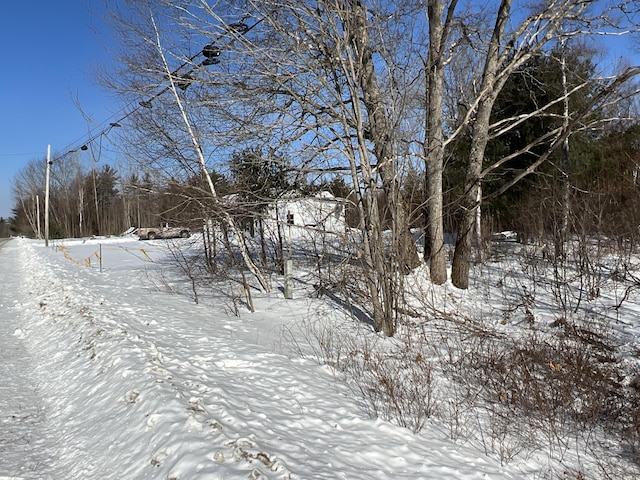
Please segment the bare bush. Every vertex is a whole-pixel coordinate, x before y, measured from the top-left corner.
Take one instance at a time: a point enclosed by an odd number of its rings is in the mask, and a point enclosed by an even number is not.
[[[634,458],[637,466],[638,426],[637,404],[640,389],[630,386],[634,377],[616,357],[615,337],[604,319],[585,317],[581,320],[553,322],[556,329],[542,329],[531,326],[520,335],[507,335],[487,327],[483,329],[470,318],[465,322],[451,323],[440,331],[438,339],[442,351],[440,371],[452,384],[447,387],[448,396],[445,407],[437,412],[449,426],[453,437],[479,440],[488,454],[496,454],[502,462],[508,462],[519,456],[527,457],[540,450],[546,451],[550,459],[562,463],[566,456],[581,457],[589,451],[603,473],[637,468],[625,465],[628,458]],[[598,439],[614,439],[620,446],[604,458],[594,455]]]
[[[188,279],[195,304],[199,304],[199,295],[198,291],[199,281],[202,275],[204,262],[204,255],[205,251],[200,249],[185,248],[185,246],[172,241],[167,241],[167,248],[175,266],[177,266],[183,275]]]
[[[424,427],[426,422],[436,411],[436,380],[428,345],[399,341],[383,340],[371,334],[371,330],[359,333],[352,330],[341,331],[323,322],[308,322],[301,326],[317,360],[333,367],[362,403],[363,409],[374,418],[379,417],[418,432]]]

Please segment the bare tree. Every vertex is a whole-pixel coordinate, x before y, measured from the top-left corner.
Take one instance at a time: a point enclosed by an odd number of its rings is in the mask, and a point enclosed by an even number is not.
[[[140,54],[128,50],[124,63],[131,67],[113,86],[125,92],[141,92],[141,76],[155,77],[159,89],[162,78],[171,80],[172,104],[167,101],[168,95],[153,95],[153,110],[137,110],[130,116],[147,137],[139,142],[137,151],[174,175],[225,164],[231,150],[255,145],[269,152],[296,150],[297,163],[292,170],[299,177],[343,174],[349,179],[361,220],[362,254],[371,299],[375,329],[394,334],[399,278],[420,263],[409,227],[409,216],[399,188],[404,159],[398,134],[403,112],[403,93],[409,81],[399,75],[415,76],[410,58],[399,64],[402,54],[388,45],[389,19],[398,14],[385,5],[367,6],[362,1],[329,1],[313,2],[249,2],[241,11],[234,2],[136,2],[135,9],[147,24],[151,11],[156,19],[171,18],[170,26],[156,24],[167,63],[160,69],[155,61],[151,31],[140,21],[132,32],[141,40],[135,45]],[[219,57],[200,63],[189,51],[196,37],[211,39],[207,52],[220,51]],[[380,190],[387,196],[391,223],[385,226],[377,201]],[[184,71],[174,68],[173,64],[187,64]],[[402,32],[394,32],[394,38],[402,38]]]
[[[45,159],[40,160],[32,160],[22,169],[18,173],[13,181],[13,187],[12,191],[15,208],[16,219],[17,223],[13,228],[19,228],[19,233],[26,235],[30,234],[39,239],[40,233],[40,229],[42,224],[40,216],[40,203],[44,198],[45,170]],[[20,224],[25,222],[25,226]]]
[[[268,88],[258,90],[270,100],[278,123],[271,124],[280,128],[285,124],[290,133],[288,137],[279,136],[280,141],[291,146],[290,138],[300,141],[309,161],[297,166],[300,173],[344,170],[348,175],[353,191],[352,197],[359,212],[364,274],[372,305],[375,329],[393,335],[402,275],[419,264],[416,247],[409,230],[409,216],[400,194],[399,181],[405,160],[399,148],[399,126],[402,121],[405,82],[396,83],[400,75],[410,75],[408,65],[399,63],[391,52],[388,26],[379,19],[394,17],[399,13],[384,11],[384,5],[366,5],[358,0],[347,1],[299,2],[252,2],[256,11],[261,12],[268,26],[261,43],[268,41],[280,47],[258,51],[260,56],[254,59]],[[388,199],[385,209],[390,215],[390,245],[386,244],[384,215],[378,202],[379,191]],[[251,82],[246,87],[255,89],[255,83]]]
[[[611,22],[615,10],[638,9],[636,5],[628,2],[614,7],[602,6],[598,1],[566,0],[556,0],[540,5],[511,30],[506,27],[513,21],[511,0],[502,0],[495,13],[492,32],[482,50],[484,62],[478,92],[458,129],[450,136],[449,141],[464,128],[472,129],[471,144],[465,184],[460,223],[452,269],[452,283],[461,288],[467,288],[473,233],[480,202],[479,190],[482,179],[489,172],[518,155],[513,154],[488,166],[484,165],[486,147],[489,140],[513,129],[527,118],[538,115],[548,114],[552,106],[563,103],[563,98],[574,92],[566,92],[535,110],[519,117],[506,120],[494,125],[490,121],[493,106],[499,93],[509,77],[526,61],[536,55],[544,55],[548,47],[561,39],[596,34],[608,28],[623,28]],[[556,130],[537,139],[518,154],[531,150],[536,145],[548,144],[547,152],[512,181],[506,183],[500,192],[504,191],[532,172],[548,158],[551,153],[562,146],[563,142],[575,129],[584,128],[583,122],[598,105],[610,99],[619,87],[639,73],[638,68],[629,68],[607,81],[603,81],[600,90],[588,107],[572,113],[572,120]]]
[[[50,187],[51,192],[50,199],[50,218],[57,236],[79,236],[85,234],[85,226],[82,221],[83,215],[83,191],[84,175],[82,166],[78,155],[76,153],[56,158],[51,164]],[[26,219],[34,236],[39,236],[40,226],[43,222],[44,208],[45,172],[46,160],[35,160],[28,163],[18,174],[14,180],[13,190],[16,207]],[[30,234],[21,228],[20,233]]]
[[[427,226],[425,237],[425,256],[429,258],[431,280],[437,284],[442,284],[447,280],[446,261],[444,247],[443,210],[443,185],[444,151],[445,146],[443,109],[445,82],[445,67],[450,56],[448,46],[458,0],[447,2],[443,0],[430,0],[427,5],[427,9],[429,40],[428,55],[425,68],[426,102],[424,155],[426,164]]]
[[[207,184],[211,197],[214,201],[218,200],[218,194],[215,186],[208,172],[206,162],[200,142],[199,137],[197,136],[178,93],[176,84],[164,54],[159,33],[156,28],[156,38],[159,54],[170,81],[171,90],[176,101],[186,128],[193,145],[193,148],[197,155],[201,173],[207,180]],[[224,209],[220,209],[219,213],[227,227],[231,230],[238,239],[238,242],[243,259],[247,267],[255,277],[263,291],[269,291],[270,287],[266,279],[263,274],[254,263],[248,252],[241,233],[236,223],[229,213]]]
[[[169,1],[127,1],[128,9],[117,12],[126,47],[120,58],[123,69],[111,77],[110,85],[131,102],[129,152],[148,169],[177,180],[198,176],[211,182],[210,171],[225,171],[233,152],[246,148],[262,148],[270,158],[284,152],[294,160],[290,174],[301,180],[340,176],[352,190],[350,197],[359,213],[360,257],[371,302],[375,328],[390,336],[395,331],[404,274],[420,262],[409,229],[409,215],[401,186],[402,176],[411,169],[412,145],[421,144],[426,173],[427,249],[432,282],[443,283],[446,279],[444,243],[442,178],[448,148],[465,135],[470,139],[452,278],[456,287],[467,288],[473,234],[480,217],[482,180],[524,152],[544,144],[549,151],[490,195],[502,193],[540,166],[575,130],[585,128],[585,118],[637,73],[631,68],[599,83],[601,88],[589,107],[570,113],[571,120],[520,150],[486,165],[486,143],[517,128],[530,117],[554,115],[554,108],[574,92],[591,84],[589,79],[532,111],[509,119],[491,120],[495,101],[508,78],[533,56],[547,55],[560,38],[578,38],[620,26],[610,12],[638,9],[632,1],[608,9],[595,0],[552,0],[532,6],[518,3],[519,15],[512,15],[512,0],[504,0],[477,7],[471,2],[430,0],[425,7],[408,1],[392,2],[353,0],[295,0],[234,2],[193,0]],[[213,183],[199,201],[217,215],[224,215]],[[419,130],[406,128],[416,114],[425,121]],[[388,224],[378,202],[381,192],[387,200]],[[422,106],[415,108],[417,90],[424,92]]]

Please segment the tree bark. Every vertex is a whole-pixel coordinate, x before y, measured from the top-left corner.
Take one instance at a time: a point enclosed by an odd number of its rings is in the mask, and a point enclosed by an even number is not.
[[[430,0],[427,9],[429,25],[429,47],[426,68],[426,135],[424,147],[424,153],[426,161],[425,175],[426,203],[427,208],[424,257],[429,261],[431,281],[435,284],[442,284],[447,281],[446,258],[444,244],[443,213],[443,194],[442,190],[444,155],[443,120],[443,100],[445,67],[444,62],[444,49],[448,39],[450,26],[458,0],[452,1],[447,11],[447,17],[443,21],[444,9],[444,0]]]
[[[563,182],[562,189],[561,218],[561,223],[559,231],[557,232],[554,244],[556,258],[563,258],[565,251],[565,243],[568,239],[570,205],[569,207],[570,196],[569,185],[570,154],[569,137],[567,136],[562,143],[563,168],[562,173],[562,178]],[[567,84],[566,53],[564,38],[561,44],[561,75],[563,94],[563,129],[568,129],[570,120],[569,115],[569,98]]]
[[[483,71],[481,89],[482,97],[478,105],[474,126],[462,204],[462,214],[459,226],[452,266],[451,280],[454,286],[463,289],[468,288],[473,234],[477,210],[480,205],[478,194],[480,186],[484,156],[489,137],[490,117],[493,106],[499,90],[496,86],[496,78],[499,66],[499,57],[502,38],[507,21],[509,17],[512,0],[502,0],[497,14],[493,33],[491,38]]]

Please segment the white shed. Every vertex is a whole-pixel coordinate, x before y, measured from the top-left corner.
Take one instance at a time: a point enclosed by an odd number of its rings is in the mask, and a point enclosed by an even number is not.
[[[283,197],[277,200],[269,218],[276,219],[282,225],[291,225],[291,235],[300,236],[304,230],[312,230],[337,233],[345,231],[345,199],[335,197],[329,192],[323,191],[312,197],[296,197],[292,195]]]

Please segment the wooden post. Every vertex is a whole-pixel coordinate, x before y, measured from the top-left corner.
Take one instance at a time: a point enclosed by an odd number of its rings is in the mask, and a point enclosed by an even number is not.
[[[294,214],[288,209],[286,220],[288,232],[288,259],[284,263],[284,270],[285,278],[284,293],[285,299],[293,299],[293,271],[292,248],[292,242],[291,229],[294,224]]]
[[[293,299],[293,260],[289,258],[285,262],[284,269],[285,273],[285,277],[284,292],[285,299]]]
[[[46,168],[45,191],[45,223],[44,227],[45,231],[45,246],[49,247],[48,246],[49,240],[49,194],[50,186],[49,188],[50,180],[50,168],[51,164],[50,155],[50,145],[48,145],[47,150]]]

